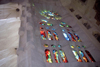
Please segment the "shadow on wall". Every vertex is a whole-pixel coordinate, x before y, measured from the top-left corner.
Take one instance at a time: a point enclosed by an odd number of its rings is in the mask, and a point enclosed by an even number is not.
[[[95,18],[97,21],[96,23],[99,27],[100,23],[100,0],[96,0],[94,7],[94,8],[96,12]]]
[[[100,33],[98,32],[93,32],[93,36],[99,41],[100,44]]]

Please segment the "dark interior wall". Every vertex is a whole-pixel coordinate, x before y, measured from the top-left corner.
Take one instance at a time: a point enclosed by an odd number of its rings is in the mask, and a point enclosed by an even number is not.
[[[23,0],[0,0],[0,4],[5,4],[10,2],[15,3],[21,3],[25,1]]]
[[[94,7],[94,8],[96,12],[95,18],[97,21],[98,22],[97,25],[100,25],[100,0],[96,0]]]

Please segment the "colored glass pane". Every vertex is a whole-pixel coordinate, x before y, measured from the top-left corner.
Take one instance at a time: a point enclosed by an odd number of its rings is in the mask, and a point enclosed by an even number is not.
[[[71,26],[67,25],[66,26],[66,27],[71,28],[73,28]]]
[[[60,27],[64,27],[64,25],[60,24],[59,25]]]
[[[52,44],[52,45],[50,46],[55,48],[56,46]]]
[[[56,32],[53,32],[53,33],[55,40],[59,41],[57,40],[59,40],[58,36]]]
[[[45,25],[46,24],[42,22],[38,23],[41,25]]]
[[[71,36],[72,41],[76,42],[76,41],[73,35],[69,32],[68,31],[70,38]]]
[[[51,33],[48,29],[46,32],[47,32],[48,40],[53,40],[53,38]]]
[[[73,53],[75,57],[78,62],[82,62],[82,61],[80,57],[76,51],[74,50],[72,50]]]
[[[82,42],[78,35],[75,33],[74,34],[75,38],[79,41],[77,42]]]
[[[47,23],[48,26],[53,26],[53,24]]]
[[[48,44],[44,44],[44,47],[48,47]]]
[[[63,32],[66,32],[64,31],[66,30],[62,29]]]
[[[59,48],[61,48],[61,45],[58,45]]]
[[[50,51],[51,50],[47,49],[45,51],[46,60],[48,63],[52,63],[52,61]]]
[[[89,62],[85,55],[83,51],[79,51],[80,54],[85,62]]]
[[[61,48],[59,51],[61,58],[64,63],[67,63],[68,62],[65,54],[63,50]]]
[[[45,22],[47,23],[48,21],[43,19],[40,21]]]
[[[85,48],[87,47],[83,46],[81,47]]]
[[[61,22],[61,24],[67,24],[65,22]]]
[[[76,46],[79,48],[80,50],[80,46]]]
[[[66,25],[66,27],[69,27],[69,25]]]
[[[63,37],[64,36],[66,40],[70,41],[70,40],[67,34],[65,33],[63,33]]]
[[[43,27],[40,27],[40,29],[43,29]]]
[[[47,40],[46,39],[45,31],[40,31],[41,37],[43,40]]]
[[[53,52],[54,58],[56,63],[60,63],[59,56],[58,58],[59,54],[58,56],[58,51],[54,49]]]
[[[72,48],[74,48],[74,46],[72,45],[69,46]]]
[[[94,58],[92,56],[89,51],[85,50],[85,51],[89,58],[92,62],[95,62]]]

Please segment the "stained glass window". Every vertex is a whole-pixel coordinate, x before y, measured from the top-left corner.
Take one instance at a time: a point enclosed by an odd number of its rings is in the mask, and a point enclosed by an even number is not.
[[[63,50],[61,48],[59,51],[61,58],[64,63],[67,63],[68,62],[65,54]]]
[[[61,22],[61,24],[67,24],[65,22]]]
[[[58,58],[59,55],[57,50],[53,49],[53,53],[54,57],[56,63],[60,63],[59,56]]]
[[[66,27],[64,25],[60,24],[58,25],[61,27]]]
[[[67,25],[66,26],[66,27],[71,28],[73,28],[71,26]]]
[[[48,44],[44,44],[44,47],[48,47]]]
[[[64,63],[67,63],[68,61],[64,52],[62,49],[62,45],[60,44],[59,46],[59,39],[61,38],[60,35],[58,39],[58,37],[59,33],[55,33],[58,32],[57,29],[57,27],[54,27],[59,25],[60,29],[61,27],[62,34],[66,40],[72,42],[70,41],[77,42],[82,42],[81,40],[74,30],[72,30],[72,27],[66,23],[61,21],[60,22],[60,23],[61,24],[55,25],[56,24],[52,22],[51,24],[51,21],[43,19],[41,19],[41,22],[39,22],[40,27],[41,25],[40,30],[41,38],[44,40],[48,41],[49,40],[55,41],[57,41],[51,44],[50,43],[50,47],[49,44],[45,44],[43,45],[45,49],[46,47],[45,51],[46,61],[49,63],[53,63],[51,57],[52,54],[54,57],[54,59],[56,63],[60,63],[61,62],[60,59],[61,58]],[[90,53],[86,50],[85,51],[87,55],[84,55],[86,54],[82,51],[81,50],[82,47],[85,48],[87,47],[83,46],[82,46],[78,44],[76,45],[72,44],[68,45],[72,48],[72,53],[73,53],[75,57],[78,62],[82,62],[82,58],[85,62],[89,62],[88,58],[85,56],[89,55],[88,56],[92,62],[95,62],[94,58],[92,57]],[[60,20],[63,18],[55,12],[51,11],[43,10],[45,11],[41,11],[40,14],[46,18],[48,19],[59,20]],[[51,53],[50,52],[49,47],[53,49]],[[77,49],[76,48],[80,51],[78,52],[75,50],[73,49]],[[58,43],[56,44],[54,46],[54,43]],[[59,49],[59,51],[56,50]],[[57,22],[59,23],[59,21]],[[48,40],[46,39],[48,38]]]
[[[42,22],[38,23],[41,25],[45,25],[46,24]]]
[[[63,46],[59,45],[57,46],[60,48]]]
[[[71,32],[68,32],[69,36],[71,37],[72,41],[76,42],[75,38],[74,37]]]
[[[43,19],[40,21],[45,22],[47,23],[48,21]]]
[[[67,33],[63,33],[63,37],[64,36],[66,40],[70,41],[69,37],[68,37]]]
[[[56,46],[52,44],[51,47],[55,48]]]
[[[74,46],[72,45],[69,46],[72,48],[74,48]]]
[[[46,49],[45,52],[46,60],[48,63],[52,63],[51,54],[49,49]]]
[[[79,51],[80,54],[85,62],[89,62],[83,51]]]
[[[81,58],[80,57],[77,52],[78,51],[72,50],[73,53],[75,57],[78,62],[82,62]]]
[[[75,33],[74,34],[75,38],[79,41],[77,42],[82,42],[78,35]]]
[[[51,33],[48,29],[46,32],[47,32],[48,40],[53,40],[53,38]]]
[[[85,50],[85,51],[89,58],[92,62],[95,62],[94,58],[92,56],[89,51]]]
[[[40,27],[40,29],[43,29],[43,27]]]
[[[58,35],[56,32],[53,32],[53,33],[55,40],[59,41],[57,40],[59,40]]]
[[[46,24],[49,26],[53,26],[53,24],[49,23]]]
[[[46,37],[45,31],[42,30],[40,31],[41,37],[43,40],[47,40]]]

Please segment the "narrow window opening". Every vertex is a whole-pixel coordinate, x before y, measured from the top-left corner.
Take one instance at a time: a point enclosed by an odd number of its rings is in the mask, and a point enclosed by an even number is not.
[[[92,62],[95,62],[94,58],[92,56],[89,51],[85,50],[85,51],[89,58]]]
[[[51,33],[48,29],[46,32],[47,32],[48,40],[53,40],[53,38]]]
[[[89,62],[83,51],[79,51],[79,53],[82,57],[85,62]]]
[[[61,58],[64,63],[67,63],[68,62],[65,54],[63,50],[61,48],[59,51]]]
[[[73,53],[75,57],[78,62],[82,62],[82,61],[80,57],[76,51],[74,50],[72,50]]]
[[[74,9],[72,8],[68,9],[72,12],[74,12]]]
[[[45,31],[42,30],[40,31],[41,37],[43,40],[47,40],[46,37]]]
[[[76,16],[78,20],[82,19],[83,18],[79,15],[76,15]]]
[[[52,63],[51,54],[49,49],[46,49],[45,52],[46,60],[48,63]]]
[[[59,41],[57,40],[59,40],[58,35],[56,32],[53,32],[53,33],[55,40]]]
[[[59,56],[58,58],[59,54],[58,56],[58,51],[54,49],[53,52],[54,58],[56,63],[60,63]]]

